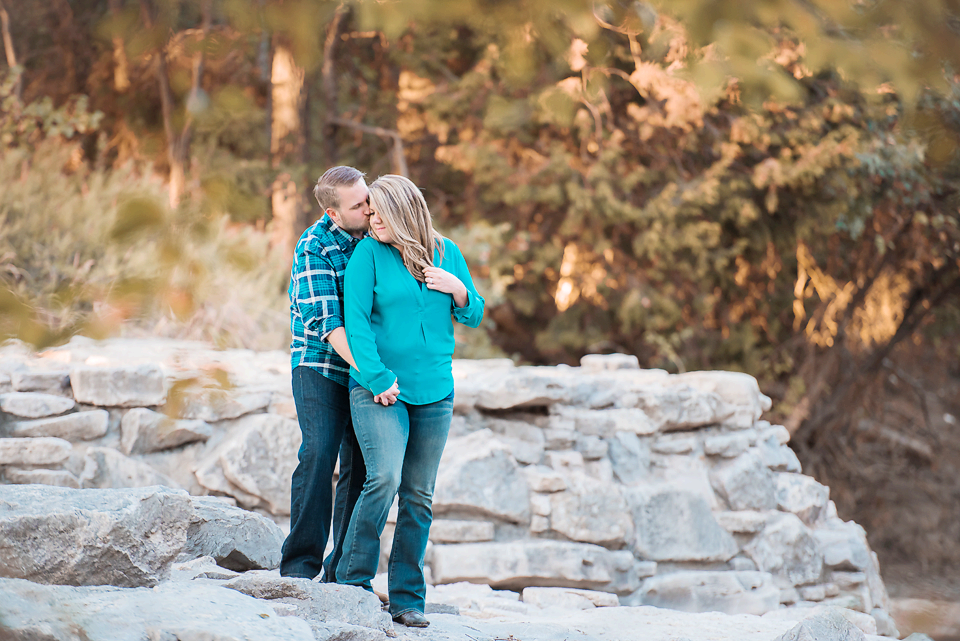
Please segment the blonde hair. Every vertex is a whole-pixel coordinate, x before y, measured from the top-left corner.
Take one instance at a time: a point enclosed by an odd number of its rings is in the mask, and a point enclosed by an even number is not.
[[[394,239],[394,244],[400,252],[404,265],[417,281],[425,282],[424,269],[433,265],[434,247],[439,251],[439,261],[442,262],[444,250],[443,236],[433,228],[431,215],[421,192],[413,182],[401,175],[386,175],[380,177],[369,186],[370,202],[371,209],[379,214],[385,226]]]

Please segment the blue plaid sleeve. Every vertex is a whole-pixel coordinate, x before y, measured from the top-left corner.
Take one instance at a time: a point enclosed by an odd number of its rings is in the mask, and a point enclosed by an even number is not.
[[[326,340],[330,332],[344,325],[341,303],[341,292],[337,277],[338,271],[332,263],[324,247],[318,251],[308,248],[300,257],[302,265],[295,275],[294,292],[294,302],[306,331],[319,336],[321,340]]]

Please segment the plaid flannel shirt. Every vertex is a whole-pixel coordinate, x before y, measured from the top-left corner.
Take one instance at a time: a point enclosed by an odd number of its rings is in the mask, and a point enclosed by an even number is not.
[[[349,379],[349,366],[336,352],[327,339],[331,331],[344,326],[343,313],[343,285],[346,266],[359,240],[339,228],[325,213],[322,218],[304,232],[296,246],[288,291],[291,307],[291,369],[301,365],[310,367],[334,381],[346,386]]]

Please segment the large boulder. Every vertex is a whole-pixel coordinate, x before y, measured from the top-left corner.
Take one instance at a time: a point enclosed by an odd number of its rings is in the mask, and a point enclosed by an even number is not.
[[[252,414],[239,419],[229,435],[197,465],[196,476],[201,485],[211,490],[228,493],[235,497],[244,507],[251,508],[263,506],[273,514],[289,515],[291,480],[298,461],[297,456],[301,441],[301,434],[298,423],[292,419],[270,414]]]
[[[151,586],[157,584],[184,547],[193,512],[192,501],[186,492],[157,487],[133,489],[99,490],[79,490],[33,485],[5,485],[0,488],[0,576],[26,579],[40,583],[75,585]]]
[[[720,526],[706,501],[698,494],[678,488],[670,484],[652,484],[629,489],[626,493],[636,528],[634,551],[639,558],[661,561],[686,562],[693,561],[706,562],[728,560],[738,553],[738,546],[731,534]]]
[[[272,521],[258,514],[234,507],[215,497],[192,497],[193,513],[188,529],[186,541],[179,558],[192,559],[207,556],[211,557],[222,567],[236,571],[259,570],[270,570],[279,567],[281,547],[285,538],[282,530]]]
[[[515,523],[525,523],[529,521],[529,492],[526,479],[507,447],[497,440],[490,430],[483,429],[458,439],[450,439],[441,459],[433,502],[434,514],[459,514],[498,519]]]

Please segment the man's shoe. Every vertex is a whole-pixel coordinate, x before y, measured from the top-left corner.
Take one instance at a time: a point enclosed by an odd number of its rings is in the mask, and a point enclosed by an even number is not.
[[[430,622],[426,618],[423,613],[416,611],[409,611],[392,618],[394,621],[408,627],[424,628],[429,626]]]

